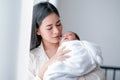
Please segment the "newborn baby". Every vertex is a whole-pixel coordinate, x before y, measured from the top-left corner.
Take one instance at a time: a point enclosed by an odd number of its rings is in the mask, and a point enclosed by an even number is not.
[[[68,53],[64,55],[68,55],[71,57],[69,58],[68,58],[62,61],[57,61],[49,66],[48,67],[48,68],[44,75],[43,80],[78,80],[79,78],[80,77],[86,74],[90,74],[91,70],[92,71],[101,64],[103,60],[101,55],[101,51],[99,46],[95,44],[91,43],[87,41],[80,41],[80,39],[76,33],[70,31],[65,33],[64,33],[61,39],[59,48],[58,49],[62,48],[62,47],[66,46],[65,50],[66,49],[72,50]]]

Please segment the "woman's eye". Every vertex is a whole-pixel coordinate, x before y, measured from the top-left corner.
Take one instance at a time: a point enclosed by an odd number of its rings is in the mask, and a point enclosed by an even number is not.
[[[49,28],[46,30],[51,30],[53,28]]]
[[[55,26],[61,26],[61,23],[60,23]]]
[[[52,28],[53,27],[48,27],[47,30],[51,30]]]

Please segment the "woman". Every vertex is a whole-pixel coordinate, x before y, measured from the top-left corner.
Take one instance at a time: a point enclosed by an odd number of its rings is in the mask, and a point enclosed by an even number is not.
[[[64,59],[69,58],[69,56],[62,56],[67,53],[71,51],[69,50],[64,50],[65,47],[64,47],[58,51],[57,50],[59,46],[59,42],[62,31],[62,25],[60,20],[60,16],[55,6],[48,2],[43,2],[35,5],[33,9],[33,16],[32,27],[31,40],[30,51],[31,49],[29,56],[30,60],[29,58],[28,73],[28,80],[42,80],[45,72],[46,71],[48,66],[53,63],[57,60],[66,60]],[[99,71],[96,71],[96,74],[93,74],[81,77],[80,80],[83,78],[83,79],[90,78],[87,80],[93,80],[92,76],[93,77],[97,77],[100,80],[100,78]]]
[[[31,48],[30,57],[28,68],[28,80],[37,80],[42,79],[44,73],[47,67],[47,65],[48,65],[55,61],[56,60],[63,60],[68,57],[67,56],[57,55],[59,54],[55,55],[58,47],[59,45],[59,41],[61,34],[62,29],[62,25],[61,23],[59,14],[57,10],[51,3],[47,2],[43,2],[43,3],[36,4],[33,9],[33,17],[32,26],[31,41],[30,50]],[[62,52],[63,54],[68,52],[68,50],[61,50],[63,51],[59,51]]]

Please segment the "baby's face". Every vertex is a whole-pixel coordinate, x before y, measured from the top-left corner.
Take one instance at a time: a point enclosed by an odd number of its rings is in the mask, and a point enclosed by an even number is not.
[[[67,32],[63,34],[61,40],[61,42],[74,40],[78,40],[77,39],[74,33],[72,32]]]

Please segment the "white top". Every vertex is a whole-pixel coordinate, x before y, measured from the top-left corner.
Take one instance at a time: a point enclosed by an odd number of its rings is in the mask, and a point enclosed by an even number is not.
[[[38,72],[46,61],[46,60],[50,60],[49,59],[46,54],[44,50],[42,43],[41,45],[30,52],[29,57],[28,72],[28,77],[27,75],[28,79],[26,80],[41,80],[38,76]],[[91,73],[80,77],[79,80],[85,80],[83,79],[90,80],[104,80],[104,75],[102,70],[98,67],[93,71],[95,72],[89,72]],[[73,66],[74,68],[74,65]]]
[[[41,80],[38,76],[38,72],[46,61],[46,60],[50,60],[49,59],[44,50],[42,42],[41,45],[37,48],[34,49],[30,52],[29,57],[28,70],[28,79],[26,80]]]
[[[71,41],[63,42],[61,46],[60,45],[59,49],[65,46],[67,47],[65,49],[73,50],[65,55],[69,55],[71,57],[63,61],[58,61],[49,66],[47,71],[46,72],[44,76],[44,80],[79,80],[76,78],[80,78],[79,77],[84,75],[90,72],[96,68],[98,64],[99,65],[102,64],[103,60],[101,54],[101,50],[99,46],[95,44],[91,43],[87,41],[83,41],[75,40]]]

